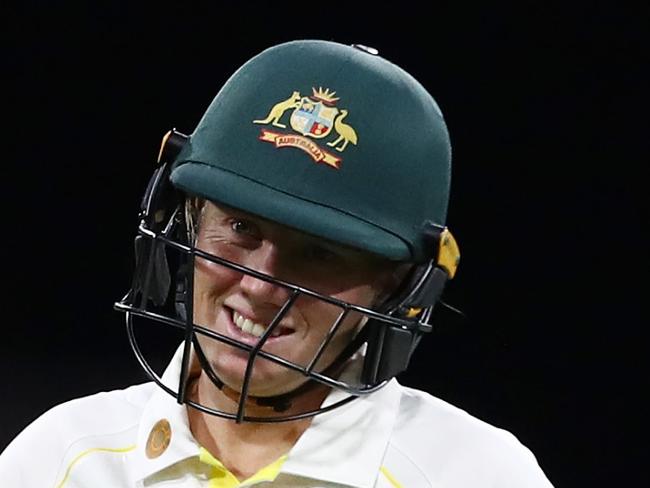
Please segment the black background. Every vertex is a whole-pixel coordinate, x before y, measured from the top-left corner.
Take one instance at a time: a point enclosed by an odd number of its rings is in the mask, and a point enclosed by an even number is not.
[[[433,4],[424,9],[402,2],[381,7],[341,2],[308,4],[207,2],[144,6],[97,2],[84,6],[68,2],[26,3],[4,7],[2,118],[6,126],[2,143],[3,253],[5,257],[3,333],[0,340],[0,365],[2,372],[0,450],[30,421],[53,405],[72,398],[145,380],[127,344],[122,318],[111,306],[128,288],[132,266],[132,242],[140,196],[153,169],[161,135],[173,126],[189,134],[221,85],[238,66],[267,46],[297,38],[318,38],[373,46],[419,79],[436,98],[446,116],[455,153],[449,223],[461,246],[462,264],[445,300],[465,312],[467,321],[440,309],[437,330],[424,341],[402,381],[429,391],[487,421],[512,431],[534,454],[555,486],[615,486],[648,481],[642,470],[647,454],[639,412],[647,408],[635,398],[648,387],[642,307],[648,263],[646,165],[647,107],[645,103],[647,50],[648,7],[641,4],[613,7],[614,2],[581,2],[554,6],[546,2],[520,2],[514,5]]]

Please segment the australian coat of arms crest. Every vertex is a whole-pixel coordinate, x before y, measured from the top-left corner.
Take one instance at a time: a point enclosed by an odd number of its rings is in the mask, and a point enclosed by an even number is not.
[[[298,91],[294,91],[290,97],[274,105],[265,119],[252,121],[256,124],[268,124],[283,129],[287,128],[286,124],[281,121],[287,111],[293,109],[288,122],[295,133],[280,133],[263,128],[259,140],[275,144],[275,148],[290,147],[296,147],[306,152],[317,162],[322,162],[338,169],[342,159],[324,149],[312,139],[323,139],[331,135],[332,131],[339,135],[335,139],[325,144],[338,152],[343,152],[350,143],[356,146],[358,139],[355,130],[348,124],[343,121],[348,114],[347,110],[334,106],[339,99],[335,96],[336,92],[321,88],[312,88],[312,96],[302,96]]]

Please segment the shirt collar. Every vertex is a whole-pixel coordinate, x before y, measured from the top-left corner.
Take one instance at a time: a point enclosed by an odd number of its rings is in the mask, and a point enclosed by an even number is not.
[[[175,398],[157,385],[155,390],[144,408],[138,429],[137,444],[133,475],[136,480],[140,480],[185,459],[198,456],[200,447],[193,437],[190,429],[186,406],[178,404]],[[158,457],[149,458],[146,452],[148,440],[153,427],[161,420],[167,420],[171,428],[171,438],[168,446]],[[178,389],[184,346],[180,345],[161,379],[163,384],[176,393]]]
[[[309,429],[304,433],[290,452],[282,471],[300,476],[363,488],[373,487],[392,433],[397,416],[400,399],[400,385],[393,379],[385,387],[374,393],[359,398],[346,405],[315,417]],[[344,398],[347,394],[341,391],[333,390],[324,404],[330,404]]]
[[[309,478],[343,484],[360,488],[368,488],[373,486],[396,421],[400,399],[400,385],[393,380],[379,391],[360,397],[345,405],[314,417],[311,424],[289,453],[281,472]],[[175,398],[157,385],[154,392],[144,408],[139,426],[133,471],[133,479],[140,480],[186,459],[199,456],[200,447],[191,433],[186,406],[178,404]],[[145,454],[149,436],[156,423],[165,418],[171,426],[171,437],[169,445],[159,456],[151,459]],[[163,384],[176,393],[178,389],[184,345],[180,345],[161,379]],[[345,398],[349,394],[333,389],[324,402],[325,407]]]

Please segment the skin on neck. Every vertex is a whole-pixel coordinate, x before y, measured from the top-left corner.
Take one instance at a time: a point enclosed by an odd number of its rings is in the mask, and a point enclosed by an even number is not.
[[[261,423],[245,422],[238,424],[234,421],[205,413],[188,406],[188,415],[191,431],[198,443],[227,467],[229,471],[241,481],[248,478],[289,451],[311,424],[311,418],[294,421],[271,423]],[[204,371],[192,384],[190,394],[193,400],[204,405],[209,405],[228,412],[235,412],[236,403],[215,387]],[[282,415],[290,415],[317,408],[327,396],[327,389],[317,388],[308,391],[295,398],[290,408]],[[270,408],[253,405],[246,406],[246,415],[264,417],[270,414]]]

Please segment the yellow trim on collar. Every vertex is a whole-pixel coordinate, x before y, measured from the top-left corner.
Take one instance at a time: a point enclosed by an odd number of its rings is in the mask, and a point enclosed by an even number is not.
[[[213,467],[210,477],[209,488],[235,488],[249,486],[262,481],[274,481],[277,476],[280,472],[282,466],[287,459],[287,455],[282,456],[272,463],[262,468],[252,476],[245,480],[240,482],[229,470],[204,447],[200,447],[199,457],[200,461]]]
[[[125,453],[133,450],[136,448],[136,444],[122,448],[91,448],[83,451],[74,458],[70,463],[67,468],[64,476],[62,480],[55,488],[62,488],[68,480],[71,471],[74,466],[80,459],[89,454],[95,452]]]
[[[395,478],[385,466],[381,466],[380,469],[381,473],[385,476],[388,481],[392,484],[394,488],[404,488],[402,484]]]

